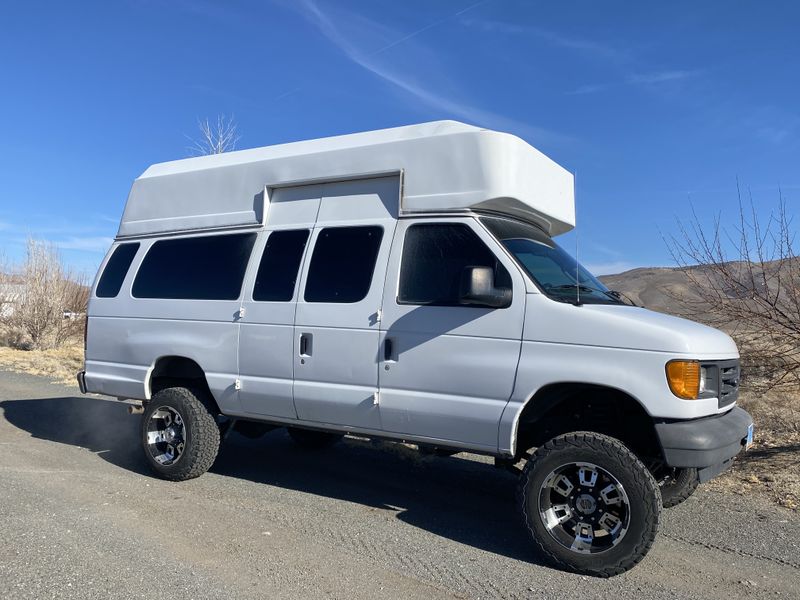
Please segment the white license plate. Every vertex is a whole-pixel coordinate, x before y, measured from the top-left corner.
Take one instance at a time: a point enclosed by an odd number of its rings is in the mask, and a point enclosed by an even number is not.
[[[749,450],[752,446],[754,441],[754,424],[750,424],[747,431],[746,441],[745,446],[745,450]]]

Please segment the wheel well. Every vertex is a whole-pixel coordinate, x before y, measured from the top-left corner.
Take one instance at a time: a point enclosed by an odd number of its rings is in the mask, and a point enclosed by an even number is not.
[[[195,360],[180,356],[163,356],[156,361],[150,375],[149,386],[151,397],[159,391],[168,387],[184,386],[194,388],[204,392],[206,397],[211,404],[211,408],[217,412],[221,412],[209,387],[203,370]]]
[[[561,383],[546,386],[537,392],[526,404],[518,420],[516,453],[519,457],[528,449],[539,446],[560,434],[577,431],[589,431],[608,435],[621,441],[640,457],[650,460],[660,458],[661,450],[655,431],[653,420],[638,401],[621,390],[597,385],[577,383]]]

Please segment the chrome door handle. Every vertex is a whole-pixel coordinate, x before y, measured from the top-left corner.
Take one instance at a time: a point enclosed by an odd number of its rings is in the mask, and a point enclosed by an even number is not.
[[[310,356],[312,348],[311,347],[311,334],[304,333],[300,335],[299,344],[299,354],[302,356]]]

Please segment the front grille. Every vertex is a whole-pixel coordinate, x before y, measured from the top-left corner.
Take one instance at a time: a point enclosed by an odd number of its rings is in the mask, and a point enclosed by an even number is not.
[[[730,360],[728,361],[722,361],[715,363],[718,373],[718,407],[722,408],[735,403],[738,398],[739,391],[740,369],[739,360]]]

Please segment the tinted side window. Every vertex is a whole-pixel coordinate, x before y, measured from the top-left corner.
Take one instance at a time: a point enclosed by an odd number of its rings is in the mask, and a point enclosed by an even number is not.
[[[96,296],[103,298],[112,298],[117,296],[131,264],[133,259],[137,252],[140,245],[139,243],[129,243],[119,245],[114,251],[107,264],[99,280],[96,290]]]
[[[323,229],[318,235],[310,264],[304,297],[307,302],[355,303],[366,297],[370,287],[383,233],[383,228],[376,226],[344,227]]]
[[[233,300],[239,297],[248,260],[256,237],[256,233],[220,235],[160,240],[153,244],[142,262],[133,285],[133,296],[142,298],[225,300]]]
[[[291,231],[274,231],[268,237],[257,274],[253,292],[253,299],[257,301],[291,301],[293,296],[299,269],[303,254],[309,235],[308,230],[295,230]]]
[[[512,287],[509,273],[497,260],[495,256],[471,228],[462,224],[439,224],[431,223],[411,226],[406,232],[403,249],[398,302],[404,304],[451,306],[460,305],[460,285],[463,272],[466,267],[491,267],[495,272],[495,284],[499,287]]]

